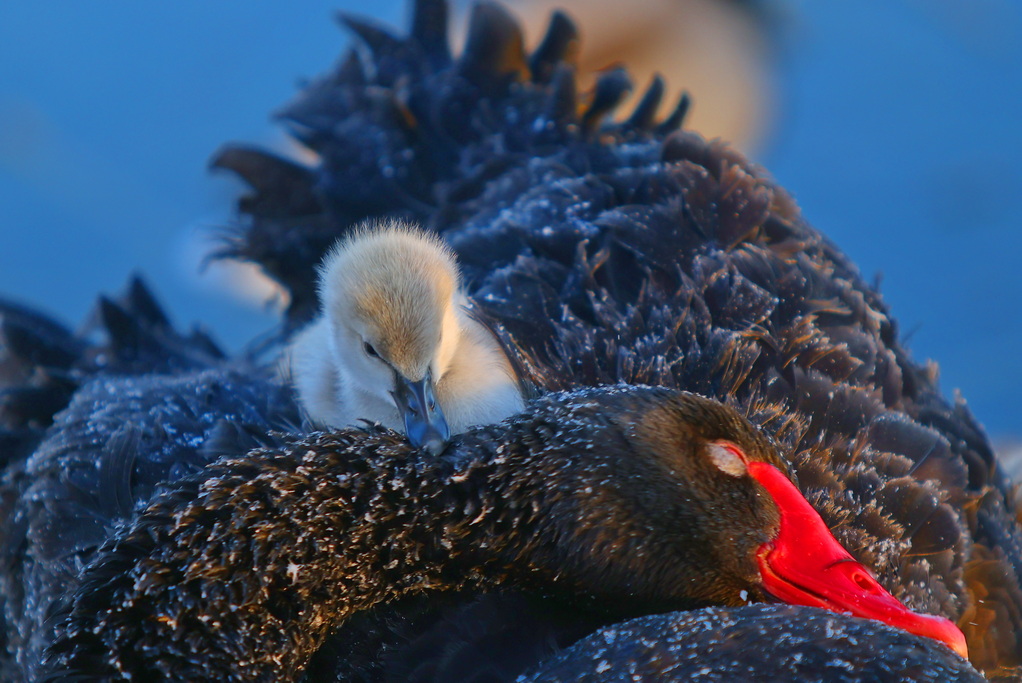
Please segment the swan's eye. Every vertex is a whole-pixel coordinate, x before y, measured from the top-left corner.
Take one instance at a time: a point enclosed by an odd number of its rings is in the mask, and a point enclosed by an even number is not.
[[[734,477],[741,477],[747,475],[747,460],[743,451],[736,445],[727,441],[716,441],[708,444],[707,451],[710,459],[717,468],[727,475]]]
[[[363,342],[363,348],[366,354],[371,357],[375,358],[379,358],[379,355],[373,345],[368,342]]]

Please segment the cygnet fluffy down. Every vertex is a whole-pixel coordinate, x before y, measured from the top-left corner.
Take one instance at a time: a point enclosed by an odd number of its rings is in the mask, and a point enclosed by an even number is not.
[[[517,378],[495,337],[465,311],[469,300],[461,290],[455,256],[439,237],[409,225],[392,222],[359,230],[336,245],[324,259],[319,276],[320,316],[297,336],[290,350],[291,372],[302,404],[315,422],[332,427],[351,426],[367,419],[397,429],[403,427],[412,444],[437,452],[444,448],[450,436],[475,425],[497,422],[521,409],[523,402]]]

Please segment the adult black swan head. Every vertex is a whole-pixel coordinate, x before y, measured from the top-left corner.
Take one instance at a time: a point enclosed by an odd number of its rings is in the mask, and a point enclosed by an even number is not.
[[[773,446],[735,412],[714,401],[664,388],[612,387],[544,397],[505,423],[465,433],[440,457],[412,449],[391,432],[342,431],[309,436],[218,463],[162,495],[88,567],[70,615],[50,653],[55,676],[163,680],[295,680],[331,630],[358,612],[414,593],[511,585],[596,603],[605,615],[618,617],[711,604],[736,606],[766,597],[878,619],[942,642],[965,656],[964,635],[948,620],[912,613],[894,599],[837,542],[782,470],[785,466]]]

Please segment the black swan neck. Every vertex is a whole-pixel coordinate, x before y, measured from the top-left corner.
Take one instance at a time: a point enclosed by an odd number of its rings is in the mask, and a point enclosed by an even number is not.
[[[183,679],[293,680],[330,631],[355,612],[417,591],[465,589],[499,582],[523,552],[522,541],[538,523],[544,500],[522,498],[522,493],[548,490],[529,481],[534,453],[476,437],[471,445],[472,460],[448,457],[430,461],[386,434],[370,440],[344,432],[299,440],[280,452],[262,452],[214,466],[205,482],[194,482],[160,498],[132,528],[91,567],[65,631],[51,651],[50,670],[114,676]],[[358,457],[349,451],[358,443]]]
[[[328,633],[357,611],[419,592],[510,587],[558,595],[610,615],[626,616],[691,606],[707,601],[739,605],[745,594],[761,597],[754,552],[776,532],[777,514],[764,490],[752,480],[722,473],[699,444],[717,438],[737,439],[762,457],[770,457],[765,444],[729,410],[706,399],[651,387],[606,388],[538,398],[525,414],[461,435],[440,457],[414,450],[393,432],[345,431],[315,434],[210,466],[204,474],[163,495],[89,566],[49,655],[48,671],[85,676],[183,680],[295,680]]]

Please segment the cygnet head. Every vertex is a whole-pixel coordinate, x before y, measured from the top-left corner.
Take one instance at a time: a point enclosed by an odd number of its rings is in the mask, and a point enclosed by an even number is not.
[[[320,274],[320,292],[327,343],[335,365],[344,401],[363,416],[388,424],[387,413],[402,419],[410,442],[437,452],[445,447],[451,433],[435,392],[435,385],[450,363],[458,342],[459,330],[455,310],[459,279],[455,257],[438,237],[405,224],[390,223],[364,228],[337,244],[325,258]]]

